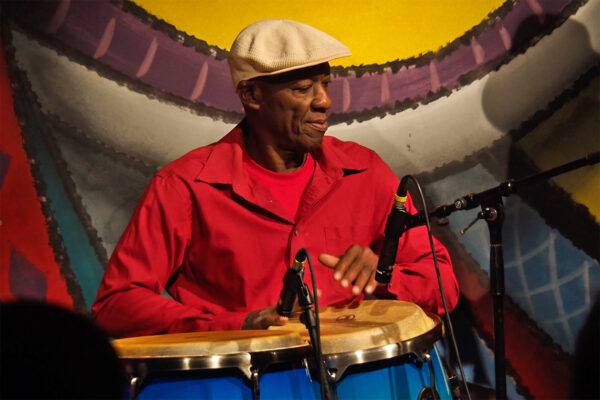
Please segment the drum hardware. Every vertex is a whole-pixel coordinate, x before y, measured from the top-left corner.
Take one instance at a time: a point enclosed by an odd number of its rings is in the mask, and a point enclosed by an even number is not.
[[[447,357],[444,363],[443,362],[443,367],[446,373],[448,384],[450,388],[454,398],[459,399],[463,399],[466,395],[465,393],[463,396],[464,385],[455,369],[451,364],[449,359]],[[446,348],[448,345],[446,342]]]
[[[115,340],[113,344],[131,379],[130,399],[158,398],[162,399],[179,398],[194,399],[200,397],[220,399],[299,398],[316,399],[322,386],[327,386],[331,395],[346,399],[379,397],[384,398],[415,398],[436,399],[450,400],[452,396],[435,344],[444,335],[441,320],[438,316],[428,314],[412,303],[386,300],[367,300],[354,307],[325,307],[321,314],[322,348],[325,374],[317,373],[317,362],[312,348],[308,345],[309,335],[303,323],[294,317],[287,325],[264,331],[244,331],[198,332],[162,335]],[[356,317],[351,319],[337,317],[350,314]],[[435,369],[435,378],[430,377]],[[431,391],[434,385],[438,392]]]
[[[136,399],[149,377],[149,371],[162,373],[186,371],[225,369],[230,368],[238,370],[247,378],[252,387],[253,399],[258,400],[260,396],[259,381],[261,373],[273,364],[296,361],[307,357],[310,350],[307,345],[294,348],[252,353],[242,353],[223,355],[201,356],[197,357],[133,358],[123,360],[126,372],[130,379],[130,400]]]
[[[133,376],[130,380],[129,394],[129,398],[130,400],[134,400],[137,395],[139,392],[139,382],[138,384],[139,379],[137,376]]]
[[[258,369],[253,367],[249,370],[251,370],[251,375],[252,391],[253,399],[258,400],[260,397],[259,375]]]
[[[337,382],[342,378],[346,370],[349,366],[368,363],[385,359],[389,359],[400,356],[410,354],[414,355],[422,363],[426,363],[429,359],[429,365],[431,360],[430,353],[434,343],[443,337],[443,327],[438,316],[432,314],[428,314],[430,318],[434,319],[437,323],[433,329],[411,339],[374,348],[334,354],[324,354],[323,356],[329,375],[333,382]]]
[[[439,400],[440,398],[439,394],[435,388],[435,374],[430,354],[426,354],[424,357],[425,361],[428,365],[430,372],[430,385],[421,389],[418,396],[418,400]]]
[[[305,358],[302,361],[302,363],[304,367],[307,377],[312,381],[312,377],[310,371],[308,360],[309,359]]]

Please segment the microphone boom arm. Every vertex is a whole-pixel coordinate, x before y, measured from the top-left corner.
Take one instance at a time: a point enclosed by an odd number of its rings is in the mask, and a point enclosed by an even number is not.
[[[545,171],[528,176],[519,180],[510,179],[493,188],[488,189],[478,193],[472,193],[456,199],[453,204],[439,206],[435,210],[428,214],[429,217],[444,218],[456,211],[467,210],[480,206],[482,210],[478,214],[478,218],[485,219],[488,225],[490,236],[490,289],[493,300],[494,339],[496,394],[497,399],[506,399],[506,369],[504,327],[504,267],[502,237],[502,226],[505,214],[502,198],[515,193],[525,185],[550,178],[585,166],[596,164],[600,162],[600,152],[595,152],[576,160]],[[422,211],[410,216],[402,228],[401,234],[409,229],[426,223],[425,215]]]
[[[489,199],[493,199],[499,197],[506,197],[517,192],[521,188],[525,185],[550,178],[585,166],[592,165],[600,162],[600,152],[595,152],[576,160],[548,170],[528,176],[519,180],[510,179],[497,186],[475,194],[473,193],[468,194],[455,200],[453,204],[439,206],[429,214],[430,217],[445,218],[455,211],[472,209],[481,205]],[[425,223],[425,217],[421,211],[409,220],[408,229]]]

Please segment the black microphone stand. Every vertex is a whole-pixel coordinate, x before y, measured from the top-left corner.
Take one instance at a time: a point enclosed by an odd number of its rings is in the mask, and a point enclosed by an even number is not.
[[[319,336],[317,317],[313,309],[313,299],[307,285],[301,280],[298,287],[298,303],[302,311],[300,318],[300,320],[306,327],[309,333],[315,359],[320,376],[321,386],[321,398],[324,400],[336,400],[337,396],[336,392],[331,390],[325,364],[322,355],[322,350],[320,346],[321,342]]]
[[[476,194],[472,193],[459,198],[451,205],[442,205],[429,214],[430,217],[445,218],[454,211],[471,209],[480,206],[481,210],[474,221],[461,231],[461,235],[478,220],[483,218],[487,223],[490,236],[490,289],[493,299],[494,343],[496,391],[496,399],[506,399],[506,369],[504,323],[504,266],[502,236],[502,226],[505,216],[502,198],[515,193],[521,188],[534,182],[543,180],[586,166],[600,162],[600,152],[596,152],[566,164],[517,180],[510,179],[495,187]],[[425,224],[425,216],[422,211],[413,215],[404,228],[406,230],[416,226]]]
[[[290,268],[286,273],[284,287],[288,287],[293,288],[295,297],[302,312],[300,316],[300,320],[305,326],[309,333],[314,358],[318,369],[321,382],[321,396],[322,400],[337,400],[337,395],[335,390],[332,391],[326,370],[326,366],[323,359],[321,346],[319,320],[316,314],[313,310],[314,301],[306,283],[303,281],[304,275],[304,268],[301,264],[298,269]],[[312,267],[308,253],[305,249],[302,249],[304,257],[296,257],[296,260],[303,261],[306,257],[309,261],[309,265]],[[287,293],[287,298],[281,297],[278,307],[279,308],[283,299],[283,303],[289,303],[291,293]],[[291,310],[282,314],[278,309],[278,313],[288,316]]]

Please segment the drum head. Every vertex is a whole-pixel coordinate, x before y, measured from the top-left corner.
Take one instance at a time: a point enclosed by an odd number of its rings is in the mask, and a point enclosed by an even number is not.
[[[330,354],[350,352],[369,349],[406,341],[421,335],[431,330],[440,322],[431,318],[418,305],[408,302],[393,300],[367,300],[341,307],[329,306],[320,308],[320,323],[322,347],[323,354]],[[292,318],[289,323],[283,326],[269,327],[273,330],[282,330],[295,331],[308,341],[309,335],[304,325],[296,318]]]
[[[270,351],[295,348],[306,346],[306,341],[297,332],[289,331],[249,330],[239,331],[219,331],[183,333],[136,337],[114,340],[112,344],[120,358],[125,359],[191,357],[201,357]]]

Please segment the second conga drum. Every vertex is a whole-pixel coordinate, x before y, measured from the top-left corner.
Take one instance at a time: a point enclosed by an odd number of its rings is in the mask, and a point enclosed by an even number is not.
[[[439,317],[427,314],[419,307],[413,303],[391,300],[368,300],[342,307],[323,307],[319,313],[321,329],[322,350],[325,362],[330,373],[331,385],[340,400],[351,399],[406,399],[431,398],[436,391],[441,399],[452,399],[446,374],[435,348],[435,342],[443,337],[443,329]],[[282,329],[295,331],[307,340],[310,338],[303,324],[293,318],[290,323],[282,327],[272,327],[272,330]]]
[[[313,389],[303,364],[310,351],[305,339],[295,332],[259,330],[184,333],[138,337],[115,340],[112,343],[130,378],[130,398],[147,399],[221,399],[284,398],[313,398]]]

